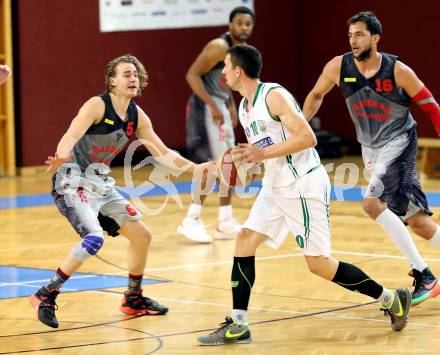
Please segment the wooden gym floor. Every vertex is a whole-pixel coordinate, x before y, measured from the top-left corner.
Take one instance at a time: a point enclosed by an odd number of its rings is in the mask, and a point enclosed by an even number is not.
[[[241,354],[347,354],[351,353],[400,354],[436,354],[440,352],[440,296],[411,309],[408,327],[400,333],[391,332],[389,320],[368,297],[348,291],[309,273],[302,255],[293,238],[289,237],[281,248],[275,251],[263,245],[257,253],[257,276],[251,299],[249,312],[253,343],[215,347],[199,347],[195,338],[216,328],[231,309],[230,273],[234,241],[217,241],[211,245],[195,244],[178,235],[176,231],[190,201],[189,195],[181,195],[184,207],[180,208],[171,198],[159,216],[144,216],[145,222],[154,233],[145,278],[166,281],[144,285],[144,294],[170,307],[170,312],[164,316],[128,317],[118,311],[126,279],[117,287],[109,287],[104,275],[112,275],[117,281],[125,277],[127,242],[123,237],[107,238],[99,258],[91,258],[82,268],[77,280],[90,279],[85,291],[76,291],[72,279],[64,286],[68,291],[58,297],[60,329],[54,330],[38,322],[25,294],[35,290],[48,279],[31,278],[31,272],[56,269],[63,257],[79,239],[53,204],[43,203],[37,206],[0,209],[0,266],[4,268],[0,286],[0,315],[0,354],[36,353],[41,354]],[[388,288],[410,287],[412,280],[408,275],[408,263],[380,228],[364,214],[358,201],[331,201],[331,218],[333,254],[336,258],[355,264]],[[46,194],[50,188],[50,176],[38,175],[34,177],[0,178],[0,198],[28,195]],[[413,237],[419,250],[436,274],[440,274],[440,251],[418,237]],[[217,199],[214,193],[208,197],[202,217],[213,235],[217,217]],[[253,200],[235,198],[233,202],[235,217],[244,223]],[[149,208],[160,208],[167,196],[159,195],[142,199]],[[422,183],[428,192],[440,189],[440,181],[428,180]],[[135,181],[145,181],[146,172],[137,171]],[[123,185],[121,168],[115,170],[119,185]],[[434,207],[434,217],[438,222],[439,207]]]

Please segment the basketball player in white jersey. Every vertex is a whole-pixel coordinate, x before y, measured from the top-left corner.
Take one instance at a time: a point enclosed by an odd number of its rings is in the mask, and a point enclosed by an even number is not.
[[[4,83],[8,79],[11,74],[11,71],[8,65],[0,65],[0,85]]]
[[[263,83],[259,79],[262,64],[261,55],[257,49],[248,45],[239,45],[229,48],[223,71],[229,86],[243,96],[239,109],[239,120],[245,131],[249,144],[242,144],[234,150],[241,155],[243,161],[250,163],[264,162],[265,172],[261,190],[251,210],[248,218],[236,239],[231,280],[233,299],[233,308],[231,316],[213,333],[197,338],[200,345],[215,345],[251,342],[251,336],[248,324],[247,310],[252,287],[255,279],[255,254],[257,249],[263,242],[274,248],[280,247],[289,231],[294,235],[298,244],[303,250],[306,261],[311,272],[344,288],[364,294],[375,299],[381,304],[381,309],[391,316],[391,326],[393,330],[400,331],[406,326],[408,314],[411,303],[411,294],[409,289],[398,289],[393,292],[380,285],[354,265],[338,261],[331,256],[329,217],[330,182],[327,174],[314,147],[316,143],[316,137],[305,119],[295,99],[286,89],[275,83]]]

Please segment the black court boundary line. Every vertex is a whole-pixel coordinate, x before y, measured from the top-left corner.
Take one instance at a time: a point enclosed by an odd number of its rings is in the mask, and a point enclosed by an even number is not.
[[[20,336],[37,335],[50,333],[54,333],[66,331],[83,329],[100,326],[105,326],[134,319],[139,318],[145,316],[143,315],[132,315],[134,316],[125,317],[121,319],[107,322],[91,324],[83,326],[65,329],[49,330],[46,331],[34,332],[17,334],[1,335],[0,338],[3,338]],[[77,322],[67,321],[64,323],[89,323],[87,322]]]
[[[146,337],[126,339],[127,340],[119,340],[104,342],[91,343],[74,345],[57,347],[33,349],[9,352],[2,352],[1,354],[11,354],[26,353],[30,352],[52,350],[91,346],[104,345],[116,343],[135,341],[142,340],[155,339],[162,342],[161,338],[193,334],[203,332],[213,331],[218,328],[210,328],[208,329],[204,329],[185,332],[164,334],[162,335],[154,335],[138,330],[134,330],[149,335]],[[278,318],[262,321],[250,323],[249,325],[256,325],[296,319],[337,312],[339,311],[358,308],[376,303],[376,301],[372,301],[370,302],[364,303],[351,306],[341,307],[328,310],[287,317]],[[107,325],[105,324],[96,324],[98,325],[86,326],[77,328],[65,329],[68,330],[74,330],[96,326]],[[141,317],[139,316],[125,318],[128,320]],[[43,332],[39,333],[31,333],[34,334],[38,334],[47,333],[49,332]],[[114,321],[108,323],[116,323]],[[51,331],[55,333],[59,331]]]
[[[153,353],[159,350],[163,347],[163,341],[159,336],[136,329],[125,327],[120,327],[112,325],[103,325],[106,326],[128,330],[140,333],[147,335],[146,337],[129,339],[122,339],[113,341],[92,343],[86,344],[81,344],[65,346],[53,347],[48,348],[34,349],[22,350],[10,352],[0,352],[0,354],[13,354],[34,352],[63,349],[85,347],[90,346],[105,345],[115,343],[121,343],[135,340],[152,339],[157,340],[159,344],[155,349],[149,352],[149,354]],[[81,329],[79,328],[73,328],[76,329]]]
[[[230,292],[232,290],[229,288],[219,287],[208,285],[201,284],[185,281],[173,279],[165,278],[147,273],[143,274],[150,279],[166,282],[173,282],[193,286],[226,291]],[[268,293],[260,292],[253,292],[252,295],[257,295],[275,297],[293,299],[297,300],[318,301],[332,303],[359,304],[355,302],[350,302],[338,300],[315,299],[311,298],[299,297],[287,295],[280,295]],[[128,272],[128,269],[114,263],[100,256],[96,255],[94,256],[104,263],[114,267]],[[100,289],[99,291],[110,293],[121,293],[119,292],[109,290],[115,287],[113,287],[106,289]]]
[[[351,302],[340,300],[335,300],[321,299],[302,297],[287,295],[282,295],[260,292],[253,292],[252,295],[265,296],[290,299],[293,300],[300,300],[322,302],[345,304],[357,305],[360,303],[355,302]],[[212,289],[229,292],[232,290],[229,288],[217,287],[213,286],[205,285],[176,280],[169,280],[170,284],[172,282],[180,283],[186,285]],[[104,293],[123,294],[123,292],[113,290],[109,288],[110,289],[97,289],[93,291],[103,292]]]

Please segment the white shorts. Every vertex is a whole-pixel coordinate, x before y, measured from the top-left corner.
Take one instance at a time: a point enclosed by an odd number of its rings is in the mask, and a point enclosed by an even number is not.
[[[230,113],[227,106],[225,101],[219,98],[212,96],[212,98],[218,106],[222,113],[224,118],[224,124],[220,126],[213,120],[211,109],[205,104],[205,121],[211,154],[213,159],[219,158],[222,153],[227,149],[235,145],[235,141],[234,130],[232,124]]]
[[[329,220],[329,206],[331,186],[327,173],[323,166],[320,167],[306,175],[287,187],[273,189],[263,186],[253,205],[248,218],[243,227],[267,236],[266,244],[275,249],[283,243],[289,231],[291,232],[306,256],[322,256],[329,257],[331,253],[331,238]]]

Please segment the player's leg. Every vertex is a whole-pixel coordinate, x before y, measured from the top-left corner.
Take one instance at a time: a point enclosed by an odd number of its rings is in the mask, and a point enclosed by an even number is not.
[[[107,203],[103,205],[100,211],[100,222],[103,228],[111,235],[116,236],[120,234],[129,240],[128,257],[128,285],[127,290],[124,295],[120,309],[123,313],[130,314],[161,315],[168,312],[168,308],[149,298],[143,296],[142,291],[142,281],[152,235],[141,219],[141,214],[124,198],[116,191],[107,199]]]
[[[29,300],[36,310],[38,318],[42,323],[54,328],[58,328],[58,322],[54,312],[57,308],[55,300],[60,292],[60,289],[70,276],[74,274],[87,259],[98,252],[104,243],[104,239],[102,229],[96,217],[97,211],[94,200],[89,199],[86,192],[82,190],[70,191],[69,195],[59,195],[54,191],[55,202],[61,213],[65,216],[81,237],[83,239],[76,244],[65,258],[46,286],[40,288],[37,292],[30,296]]]
[[[398,247],[408,260],[410,263],[411,267],[421,272],[427,268],[427,264],[421,256],[417,249],[411,236],[406,226],[398,216],[386,207],[386,204],[377,198],[369,197],[365,197],[362,203],[363,208],[366,213],[380,225],[385,232]],[[373,185],[370,183],[369,188]]]
[[[209,143],[208,132],[206,125],[206,106],[194,93],[190,98],[187,106],[186,127],[188,158],[197,163],[206,162],[213,159],[213,157]],[[200,217],[203,203],[207,195],[202,193],[202,189],[197,186],[192,193],[192,201],[188,209],[185,217],[178,227],[177,232],[190,240],[200,243],[212,243],[213,239],[207,232]]]
[[[210,154],[207,160],[216,159],[231,145],[231,139],[233,142],[233,131],[228,127],[232,126],[229,113],[223,100],[213,97],[223,114],[226,123],[221,126],[214,121],[210,108],[206,106],[203,113],[204,125],[206,129],[206,140]],[[207,232],[200,218],[203,204],[206,196],[202,189],[197,188],[193,191],[192,202],[187,212],[186,216],[177,229],[180,234],[193,241],[201,243],[212,243],[213,239]],[[234,219],[232,213],[231,199],[232,189],[223,184],[219,180],[219,201],[220,205],[219,210],[219,224],[216,231],[216,238],[221,239],[231,239],[237,234],[241,227]],[[210,182],[208,187],[203,190],[210,190]]]
[[[130,244],[128,254],[128,263],[129,277],[128,288],[124,295],[120,309],[123,313],[130,314],[161,315],[168,313],[168,308],[151,299],[143,295],[141,286],[149,247],[151,239],[151,234],[142,221],[126,221],[123,226],[118,232],[122,235],[127,238]]]
[[[413,232],[421,237],[426,240],[430,240],[436,247],[440,248],[440,230],[439,225],[434,222],[431,217],[427,215],[423,212],[419,210],[416,214],[406,219],[405,221],[411,228]]]
[[[246,343],[251,341],[251,336],[248,324],[248,317],[247,310],[253,284],[255,280],[255,253],[257,249],[262,242],[266,242],[273,247],[279,246],[284,240],[288,231],[281,214],[278,208],[271,203],[270,198],[265,197],[263,188],[257,198],[250,212],[249,217],[242,229],[236,237],[234,255],[233,266],[231,274],[231,283],[233,299],[233,307],[231,315],[227,317],[217,330],[206,336],[199,337],[198,341],[200,345],[217,345],[239,343]]]
[[[426,199],[420,189],[416,189],[418,184],[415,167],[417,147],[415,132],[410,132],[394,139],[380,149],[374,149],[362,147],[363,158],[366,166],[370,168],[371,176],[363,203],[364,210],[378,223],[406,257],[410,263],[412,272],[416,279],[415,288],[412,294],[414,305],[430,298],[432,282],[436,279],[426,263],[419,253],[408,230],[402,221],[411,205],[411,198],[418,196],[417,201],[419,205],[424,199],[427,206]],[[385,206],[382,201],[386,202]]]
[[[233,298],[233,309],[231,315],[225,318],[225,322],[221,323],[219,328],[213,332],[205,336],[200,336],[197,342],[201,345],[218,345],[240,343],[248,343],[252,341],[248,323],[248,318],[247,311],[252,288],[255,280],[255,253],[257,248],[268,236],[258,233],[249,229],[243,228],[239,233],[236,238],[235,250],[231,275],[231,283]]]
[[[297,182],[298,199],[279,199],[278,203],[283,210],[291,230],[296,236],[297,243],[303,250],[308,267],[311,272],[325,279],[336,283],[344,288],[364,294],[379,301],[383,309],[389,313],[391,317],[393,330],[401,330],[406,326],[407,316],[411,302],[411,292],[407,289],[400,289],[394,292],[384,288],[356,266],[343,262],[339,262],[331,257],[331,239],[329,221],[329,199],[330,185],[327,174],[323,168],[310,173]]]
[[[337,260],[331,257],[317,256],[309,256],[305,255],[309,270],[316,275],[333,282],[349,290],[363,294],[376,300],[381,304],[381,309],[387,312],[391,318],[391,325],[393,330],[398,331],[402,330],[406,326],[411,300],[411,294],[408,288],[403,288],[392,291],[384,287],[371,278],[360,269],[354,265]]]

